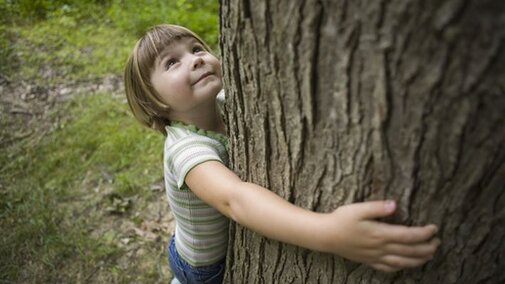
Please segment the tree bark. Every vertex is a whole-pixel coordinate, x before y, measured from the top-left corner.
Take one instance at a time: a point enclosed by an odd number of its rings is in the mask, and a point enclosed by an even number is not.
[[[264,186],[298,206],[320,212],[329,212],[344,204],[368,200],[395,199],[399,204],[399,212],[387,222],[415,225],[434,223],[438,225],[442,244],[433,260],[423,267],[389,274],[327,254],[307,250],[267,239],[236,224],[231,225],[226,278],[227,283],[505,283],[505,45],[505,0],[427,0],[355,1],[335,0],[275,1],[221,0],[220,18],[222,59],[227,97],[226,107],[231,168],[244,179]]]

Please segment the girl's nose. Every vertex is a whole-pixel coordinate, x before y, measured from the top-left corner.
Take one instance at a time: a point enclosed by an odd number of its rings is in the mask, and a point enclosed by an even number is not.
[[[204,64],[204,63],[203,59],[199,56],[194,56],[192,63],[192,68],[195,69],[199,67]]]

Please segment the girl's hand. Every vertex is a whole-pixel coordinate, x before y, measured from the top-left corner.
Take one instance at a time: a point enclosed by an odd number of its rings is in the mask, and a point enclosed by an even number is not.
[[[351,260],[369,265],[376,269],[388,272],[393,272],[405,268],[420,266],[430,260],[440,243],[439,238],[433,238],[437,231],[437,227],[433,224],[422,227],[410,227],[379,222],[373,219],[389,216],[394,213],[396,206],[395,201],[374,201],[372,202],[357,203],[339,207],[334,212],[327,215],[328,219],[324,223],[332,225],[325,227],[330,231],[325,234],[325,243],[329,251]]]

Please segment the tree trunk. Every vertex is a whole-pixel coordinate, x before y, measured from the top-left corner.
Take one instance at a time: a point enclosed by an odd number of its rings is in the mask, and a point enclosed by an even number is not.
[[[230,145],[230,162],[232,169],[244,179],[264,186],[296,205],[319,212],[329,212],[341,205],[355,202],[390,198],[399,201],[399,212],[387,222],[415,225],[433,223],[438,225],[442,244],[433,260],[423,267],[389,274],[327,254],[315,252],[270,240],[236,224],[231,226],[226,282],[237,283],[505,283],[505,58],[505,0],[427,0],[355,1],[333,0],[277,1],[221,0],[221,48],[227,99],[226,108]]]

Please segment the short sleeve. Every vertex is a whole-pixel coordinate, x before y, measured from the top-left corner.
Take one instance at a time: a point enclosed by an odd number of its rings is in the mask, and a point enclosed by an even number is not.
[[[191,169],[200,164],[207,161],[218,161],[223,163],[216,148],[218,142],[206,137],[200,137],[196,140],[194,137],[188,136],[179,140],[166,149],[166,161],[168,169],[173,173],[177,182],[177,186],[180,190],[184,185],[186,176]]]

